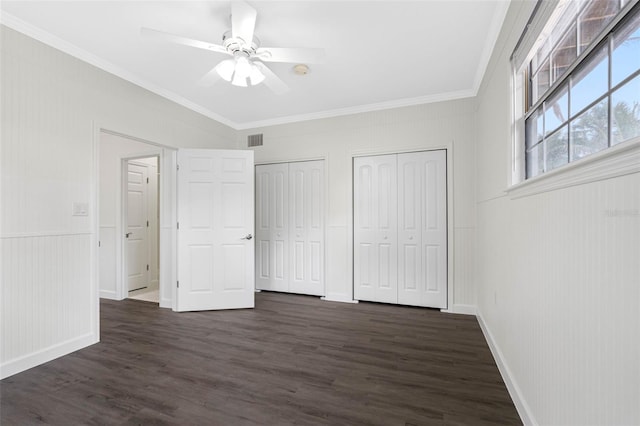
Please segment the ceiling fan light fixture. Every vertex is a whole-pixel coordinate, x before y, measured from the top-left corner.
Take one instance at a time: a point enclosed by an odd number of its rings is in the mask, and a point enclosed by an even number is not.
[[[237,72],[236,72],[233,77],[231,84],[238,87],[247,87],[247,77],[242,76]]]
[[[235,75],[246,79],[251,73],[252,69],[252,65],[246,57],[240,56],[236,58],[235,71]]]
[[[232,58],[221,62],[216,68],[216,70],[220,77],[229,82],[231,82],[235,68],[235,62]]]

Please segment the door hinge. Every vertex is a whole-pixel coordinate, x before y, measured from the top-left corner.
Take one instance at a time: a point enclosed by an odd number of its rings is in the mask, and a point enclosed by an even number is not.
[[[99,241],[98,244],[99,247],[101,247],[101,241]]]
[[[179,222],[177,222],[177,228],[179,231]]]
[[[146,183],[149,184],[149,179],[148,176],[146,179]]]
[[[149,227],[149,222],[148,219],[146,222],[146,226]]]
[[[179,281],[177,281],[177,288],[179,288]]]
[[[146,266],[146,270],[149,271],[149,266],[148,263]]]
[[[177,166],[177,170],[179,171],[179,164],[175,165]]]

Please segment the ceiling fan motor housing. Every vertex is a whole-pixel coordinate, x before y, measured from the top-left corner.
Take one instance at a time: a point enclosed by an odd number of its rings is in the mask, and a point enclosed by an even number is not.
[[[239,55],[243,55],[249,58],[257,54],[256,52],[260,45],[259,39],[254,35],[252,42],[248,43],[241,39],[232,37],[232,31],[228,30],[222,35],[223,45],[231,55],[235,56]]]

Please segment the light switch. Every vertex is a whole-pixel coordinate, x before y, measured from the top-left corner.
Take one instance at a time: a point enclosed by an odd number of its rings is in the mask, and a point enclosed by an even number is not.
[[[88,203],[77,202],[73,202],[73,211],[72,215],[75,216],[88,216]]]

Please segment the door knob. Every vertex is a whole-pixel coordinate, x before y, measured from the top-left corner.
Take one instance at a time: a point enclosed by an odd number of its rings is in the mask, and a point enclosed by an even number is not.
[[[250,240],[253,238],[252,234],[247,234],[247,236],[243,237],[243,239]]]
[[[129,232],[125,234],[125,237],[128,238],[130,238],[128,237],[134,233],[131,232]]]

